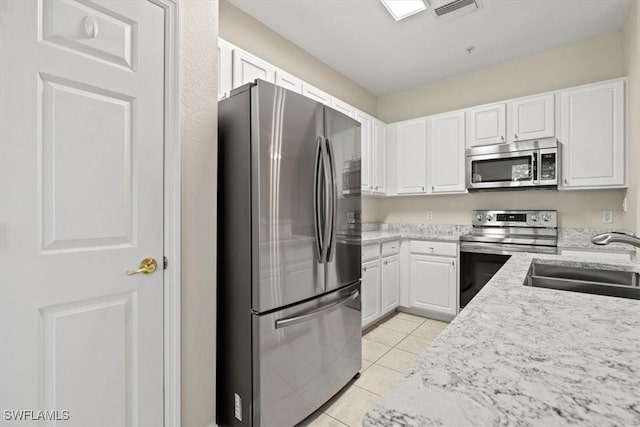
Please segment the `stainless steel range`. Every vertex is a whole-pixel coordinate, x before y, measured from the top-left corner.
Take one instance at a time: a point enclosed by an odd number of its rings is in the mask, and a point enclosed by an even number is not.
[[[524,252],[553,254],[557,253],[557,211],[495,211],[473,211],[472,222],[472,232],[460,237],[461,264],[460,291],[460,308],[465,307],[469,302],[505,263],[513,252]]]

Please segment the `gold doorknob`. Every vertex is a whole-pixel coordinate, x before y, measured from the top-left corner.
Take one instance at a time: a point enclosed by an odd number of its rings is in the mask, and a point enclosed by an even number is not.
[[[157,263],[155,259],[151,258],[147,258],[140,261],[139,269],[126,271],[126,275],[134,275],[142,273],[143,274],[150,274],[154,272],[157,268]]]

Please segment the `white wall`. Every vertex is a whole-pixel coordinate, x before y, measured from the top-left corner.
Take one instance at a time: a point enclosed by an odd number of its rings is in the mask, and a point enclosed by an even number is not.
[[[181,93],[180,106],[182,181],[181,213],[182,217],[182,254],[181,378],[182,426],[206,426],[215,424],[215,331],[216,309],[216,217],[217,145],[217,63],[218,1],[190,0],[180,2]]]
[[[411,90],[383,96],[378,99],[378,115],[382,120],[390,122],[423,116],[481,104],[604,80],[623,76],[622,33],[614,33],[482,69],[431,83]],[[558,209],[561,226],[605,228],[610,227],[619,228],[623,226],[622,202],[625,190],[560,192],[556,191],[529,191],[478,193],[466,195],[454,195],[399,197],[384,199],[372,199],[363,204],[363,217],[364,221],[415,222],[470,224],[470,210],[479,209]],[[601,210],[610,210],[614,212],[614,224],[604,224],[601,220]],[[433,221],[426,221],[426,210],[433,210]]]
[[[372,115],[376,115],[377,98],[369,92],[354,82],[331,68],[293,43],[267,27],[259,21],[224,0],[220,4],[220,37],[245,50],[267,61],[330,94]]]
[[[640,111],[640,7],[637,0],[633,0],[624,26],[622,43],[623,49],[623,73],[628,76],[627,98],[628,118],[629,163],[630,167],[629,174],[629,187],[627,192],[628,202],[628,213],[624,215],[624,221],[623,228],[631,230],[637,230],[640,223],[640,194],[640,171],[637,166],[640,158],[640,123],[638,119]]]

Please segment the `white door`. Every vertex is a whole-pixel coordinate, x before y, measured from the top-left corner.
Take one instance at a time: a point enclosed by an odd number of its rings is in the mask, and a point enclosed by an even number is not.
[[[427,160],[426,156],[427,146],[427,123],[426,118],[419,119],[402,122],[396,124],[397,138],[397,163],[397,194],[420,194],[426,192],[427,170],[426,166]]]
[[[428,145],[429,149],[429,165],[431,189],[431,193],[449,193],[465,191],[465,112],[462,110],[430,117]]]
[[[445,257],[418,255],[412,254],[410,264],[410,299],[412,307],[420,308],[445,314],[456,315],[456,263],[455,259]]]
[[[221,39],[218,39],[218,98],[219,100],[227,97],[232,87],[232,72],[233,68],[232,63],[232,54],[233,46]]]
[[[107,1],[93,2],[55,1],[4,1],[0,3],[0,91],[2,95],[0,102],[0,226],[2,238],[0,281],[1,344],[0,361],[0,406],[5,410],[66,410],[70,419],[57,425],[163,425],[163,159],[164,9],[149,1]],[[124,275],[146,258],[158,260],[157,272],[150,274]],[[3,414],[5,425],[34,425],[23,421],[14,423]]]
[[[247,83],[253,82],[256,79],[261,79],[268,82],[273,83],[275,82],[275,68],[270,64],[248,53],[236,48],[234,49],[232,54],[233,60],[233,71],[232,88],[237,88]]]
[[[586,86],[561,92],[561,101],[562,157],[563,161],[562,176],[562,187],[567,188],[620,186],[625,185],[625,114],[624,81],[619,81]]]
[[[325,105],[331,106],[332,97],[330,95],[311,85],[303,82],[302,89],[302,94],[312,99]]]
[[[399,293],[400,277],[399,258],[398,254],[393,256],[385,257],[382,261],[382,281],[381,285],[382,305],[382,313],[387,313],[399,306]]]
[[[357,121],[361,123],[361,188],[363,192],[369,193],[373,191],[373,168],[372,131],[372,117],[363,112],[357,111],[355,117]]]
[[[290,74],[276,68],[275,75],[275,81],[276,85],[286,88],[297,93],[302,93],[302,81],[296,77]]]
[[[380,300],[380,264],[378,259],[361,264],[362,266],[361,296],[362,312],[362,323],[364,327],[376,320],[381,315]]]
[[[503,103],[494,104],[477,107],[469,109],[469,140],[468,142],[470,147],[494,144],[506,142],[505,133],[506,135],[506,105]]]
[[[554,93],[545,95],[536,96],[519,99],[511,102],[511,122],[513,130],[512,141],[519,141],[553,137],[555,133]]]
[[[372,150],[373,154],[373,164],[372,168],[373,172],[373,185],[375,193],[384,194],[386,191],[386,163],[387,159],[386,150],[386,127],[384,123],[375,119],[373,121]]]

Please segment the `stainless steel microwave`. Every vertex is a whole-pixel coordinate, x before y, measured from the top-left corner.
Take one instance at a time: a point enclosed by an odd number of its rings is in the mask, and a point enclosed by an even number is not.
[[[466,150],[466,186],[469,191],[508,189],[526,189],[530,187],[549,188],[557,188],[559,168],[558,147],[558,141],[554,138],[549,139],[526,141],[507,144],[498,144],[471,148]]]

